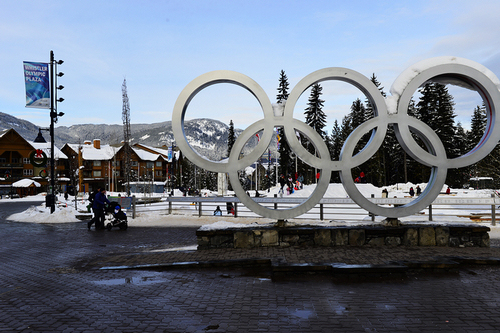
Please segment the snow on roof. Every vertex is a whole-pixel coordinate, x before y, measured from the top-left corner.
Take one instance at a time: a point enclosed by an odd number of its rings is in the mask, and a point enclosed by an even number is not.
[[[41,187],[41,184],[33,180],[29,179],[22,179],[18,181],[13,183],[12,186],[13,187],[31,187],[29,186],[34,185],[37,187]]]
[[[153,147],[146,145],[145,145],[141,143],[140,146],[141,146],[156,152],[159,154],[162,154],[168,156],[168,149],[159,148],[157,147]]]
[[[28,141],[29,144],[35,149],[40,149],[46,153],[47,157],[50,157],[51,143],[49,142],[43,142],[45,143],[39,142],[34,142]],[[54,158],[57,159],[68,159],[68,157],[60,150],[55,145],[54,148]]]
[[[114,157],[115,153],[118,149],[109,145],[101,145],[99,150],[92,145],[86,144],[81,145],[79,144],[68,144],[67,145],[78,154],[79,147],[82,147],[82,156],[84,160],[110,160]]]
[[[138,148],[132,147],[132,149],[138,156],[141,160],[146,161],[156,161],[160,155],[158,154],[154,154]]]

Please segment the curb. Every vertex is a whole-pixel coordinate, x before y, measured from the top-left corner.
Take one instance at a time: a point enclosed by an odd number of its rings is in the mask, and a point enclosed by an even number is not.
[[[461,268],[465,266],[482,265],[500,265],[500,258],[441,257],[430,261],[394,261],[383,265],[363,264],[329,263],[277,263],[265,258],[257,258],[226,260],[208,261],[175,262],[171,263],[130,265],[118,266],[108,266],[99,268],[99,270],[164,270],[187,269],[230,268],[244,268],[256,270],[265,270],[277,275],[287,274],[291,273],[296,274],[329,274],[333,275],[368,274],[399,274],[417,270],[447,271]]]

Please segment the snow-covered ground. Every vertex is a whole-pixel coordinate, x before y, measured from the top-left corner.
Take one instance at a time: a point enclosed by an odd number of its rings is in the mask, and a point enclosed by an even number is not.
[[[235,218],[231,216],[207,216],[197,217],[190,213],[167,215],[154,209],[154,205],[143,207],[133,220],[130,212],[128,212],[129,226],[191,226],[207,228],[223,228],[256,224],[270,224],[276,221],[263,218]],[[37,223],[65,223],[82,222],[74,216],[87,211],[87,198],[77,200],[75,210],[75,202],[73,197],[69,197],[68,201],[64,200],[63,196],[59,194],[55,212],[50,215],[50,209],[45,207],[45,204],[35,205],[23,212],[11,215],[7,219],[11,221]],[[438,223],[454,223],[458,222],[471,223],[471,219],[458,217],[457,215],[470,215],[472,207],[461,205],[440,207],[439,213],[456,215],[451,218],[447,216],[435,216],[433,220]],[[451,189],[451,197],[460,198],[489,198],[495,190]],[[389,198],[397,197],[401,198],[407,196],[410,188],[419,185],[423,192],[426,184],[414,184],[408,183],[384,187],[389,191]],[[341,184],[331,184],[324,196],[330,198],[346,198],[347,194]],[[358,187],[363,195],[369,197],[373,194],[377,197],[381,197],[382,189],[369,184],[359,184]],[[341,216],[332,221],[323,221],[308,219],[289,221],[293,223],[324,225],[342,225]],[[284,195],[284,197],[309,197],[316,185],[310,185],[290,195]],[[14,199],[4,199],[0,201],[45,201],[44,193],[36,196]],[[427,223],[427,217],[415,215],[399,219],[404,223],[418,221],[422,223]],[[486,225],[492,229],[490,236],[494,238],[500,238],[500,227],[492,226],[490,221],[476,224]],[[274,187],[268,192],[260,191],[261,195],[272,197],[279,192],[279,187]],[[202,197],[216,196],[215,192],[203,190]],[[356,223],[368,224],[373,223],[368,216]],[[376,217],[375,223],[379,223],[384,217]],[[154,196],[167,197],[163,194],[153,194],[147,196]],[[175,191],[174,196],[182,196],[181,192]],[[194,212],[195,207],[191,206],[186,208]],[[251,196],[255,196],[255,191],[249,191]],[[490,212],[487,207],[483,207],[485,212]],[[442,192],[446,191],[447,186],[444,186]],[[114,196],[119,193],[107,193]],[[227,195],[233,195],[230,191]],[[138,198],[142,194],[136,194]],[[150,213],[147,208],[151,207]],[[345,222],[350,224],[355,222]]]

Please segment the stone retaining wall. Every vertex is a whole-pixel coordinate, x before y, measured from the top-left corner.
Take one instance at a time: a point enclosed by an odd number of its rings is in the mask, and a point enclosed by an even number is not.
[[[407,225],[395,227],[369,226],[343,227],[269,227],[236,228],[216,230],[198,230],[196,233],[198,241],[198,249],[223,248],[283,247],[296,246],[368,246],[439,246],[462,247],[490,247],[489,228],[484,226],[440,225],[427,225]]]

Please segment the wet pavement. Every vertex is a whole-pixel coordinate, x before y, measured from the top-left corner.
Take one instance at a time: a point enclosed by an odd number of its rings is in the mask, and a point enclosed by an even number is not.
[[[1,219],[0,227],[0,332],[478,332],[498,332],[500,328],[500,281],[499,248],[383,248],[289,249],[180,251],[167,251],[167,249],[196,245],[195,228],[171,227],[135,227],[131,224],[128,230],[88,231],[85,222],[61,224],[38,224],[9,222]],[[285,270],[278,274],[276,267],[302,267],[308,264],[366,264],[385,265],[389,262],[427,262],[429,266],[403,271],[380,271],[373,274],[361,271],[342,275],[315,271]],[[448,261],[468,258],[457,266],[438,267],[429,264]],[[133,266],[134,265],[156,265],[155,269],[101,269]],[[178,267],[171,265],[182,262],[197,263]]]

